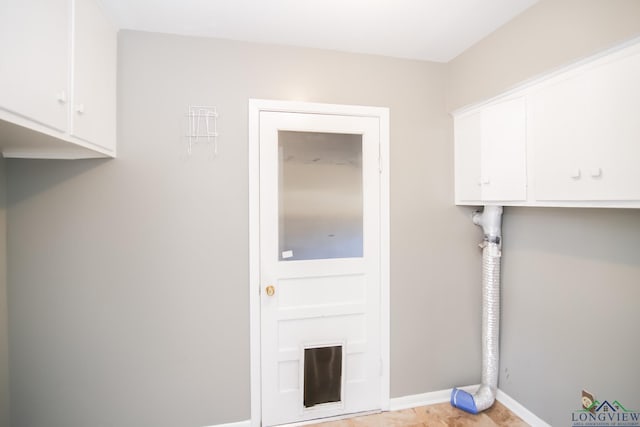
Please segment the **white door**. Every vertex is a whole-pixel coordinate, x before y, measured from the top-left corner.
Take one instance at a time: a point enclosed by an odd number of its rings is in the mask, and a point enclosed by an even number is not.
[[[380,409],[382,380],[381,337],[380,165],[379,161],[380,135],[379,118],[334,115],[261,111],[259,116],[260,216],[260,304],[262,425],[267,426]]]

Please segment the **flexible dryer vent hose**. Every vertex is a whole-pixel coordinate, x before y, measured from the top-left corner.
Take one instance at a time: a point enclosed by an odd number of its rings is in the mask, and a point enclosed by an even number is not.
[[[483,227],[484,238],[480,246],[483,250],[482,259],[482,379],[480,387],[473,395],[463,390],[453,388],[451,396],[451,405],[471,413],[476,414],[492,406],[495,400],[497,389],[499,369],[499,340],[500,290],[501,228],[501,219],[503,210],[501,206],[485,206],[484,211],[474,213],[473,222]]]

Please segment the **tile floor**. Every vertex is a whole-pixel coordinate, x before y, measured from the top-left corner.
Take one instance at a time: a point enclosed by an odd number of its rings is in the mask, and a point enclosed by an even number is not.
[[[433,427],[437,426],[462,427],[472,426],[477,427],[495,427],[499,426],[518,427],[530,426],[523,421],[503,405],[496,401],[492,407],[478,415],[469,414],[461,410],[452,407],[449,402],[403,410],[359,417],[310,425],[305,427]]]

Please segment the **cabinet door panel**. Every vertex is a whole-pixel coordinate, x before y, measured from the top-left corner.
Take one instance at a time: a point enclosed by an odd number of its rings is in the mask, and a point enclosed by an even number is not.
[[[585,197],[585,187],[582,179],[584,159],[582,146],[588,138],[584,124],[586,106],[594,102],[588,98],[591,94],[584,83],[574,78],[544,88],[531,95],[528,101],[529,137],[534,149],[535,198],[539,200],[579,200]]]
[[[0,78],[0,107],[56,130],[65,131],[67,127],[68,94],[69,58],[69,16],[70,12],[68,0],[3,0],[0,4]]]
[[[115,133],[116,125],[115,121],[116,67],[116,30],[106,18],[98,3],[93,0],[75,0],[75,18],[73,35],[74,45],[74,86],[72,116],[72,134],[77,137],[86,141],[111,150],[115,150]]]
[[[640,56],[630,56],[576,73],[570,74],[567,78],[542,88],[531,95],[529,101],[530,137],[534,145],[535,167],[535,196],[537,200],[557,201],[636,200],[640,199],[640,170],[637,166],[637,160],[640,156],[640,120],[636,119],[640,100]]]
[[[589,125],[593,139],[589,151],[591,155],[586,166],[590,181],[594,187],[592,197],[596,200],[640,200],[640,168],[638,164],[640,156],[640,53],[622,58],[593,70],[588,77],[599,102],[593,106],[593,113],[589,118],[593,120]]]
[[[481,170],[482,198],[486,201],[526,201],[526,115],[524,98],[517,98],[489,106],[482,110],[482,153]]]
[[[526,153],[526,114],[524,98],[520,97],[497,103],[460,117],[456,117],[454,122],[455,138],[456,202],[480,202],[525,201],[527,196]]]
[[[481,114],[478,112],[472,114],[460,117],[456,117],[454,121],[454,128],[455,150],[454,156],[455,160],[455,197],[457,202],[481,201],[480,173],[481,163]]]

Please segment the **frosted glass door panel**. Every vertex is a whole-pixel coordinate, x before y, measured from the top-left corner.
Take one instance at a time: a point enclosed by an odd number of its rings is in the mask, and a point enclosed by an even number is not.
[[[362,135],[312,132],[278,131],[279,162],[279,259],[283,261],[363,257],[363,197],[362,164]]]

